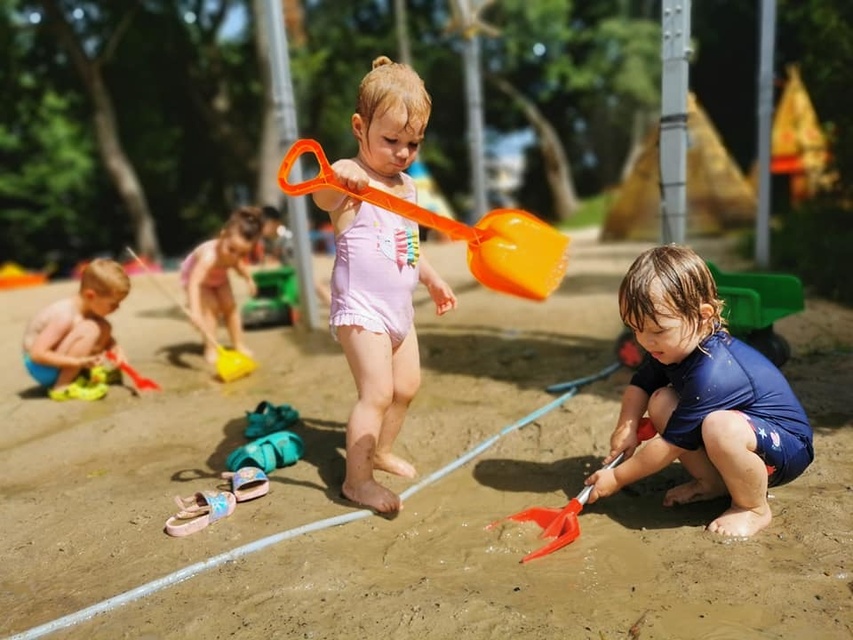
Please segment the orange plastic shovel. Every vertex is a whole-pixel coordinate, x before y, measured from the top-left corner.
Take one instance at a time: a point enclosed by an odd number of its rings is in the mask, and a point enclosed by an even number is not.
[[[412,220],[422,225],[441,231],[453,240],[465,240],[468,244],[468,263],[470,271],[479,282],[496,291],[534,300],[544,300],[558,287],[564,276],[567,266],[568,237],[529,213],[515,209],[499,209],[489,212],[473,227],[442,216],[376,188],[369,186],[358,192],[338,183],[319,143],[309,139],[296,140],[287,153],[279,170],[278,179],[281,190],[290,196],[304,195],[321,189],[332,188]],[[306,152],[315,156],[320,168],[317,176],[297,184],[289,183],[288,177],[294,164]]]
[[[162,390],[161,386],[154,380],[143,376],[127,362],[122,362],[117,364],[121,371],[130,377],[138,391],[145,391],[149,390],[158,391]],[[115,355],[112,351],[107,351],[106,356],[112,363],[117,363],[117,359]]]
[[[594,486],[587,486],[562,509],[539,507],[534,507],[506,517],[487,526],[490,530],[506,519],[522,522],[532,521],[537,523],[543,530],[539,537],[552,537],[556,539],[523,557],[521,562],[525,563],[531,560],[545,556],[569,544],[579,537],[580,529],[577,517],[588,500]],[[649,418],[643,418],[638,425],[637,435],[641,443],[655,436],[656,432]],[[622,461],[624,454],[620,454],[602,469],[612,469]]]

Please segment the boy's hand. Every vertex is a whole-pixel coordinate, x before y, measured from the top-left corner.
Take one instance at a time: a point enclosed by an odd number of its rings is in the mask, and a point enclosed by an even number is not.
[[[600,498],[608,497],[618,491],[620,488],[616,480],[614,470],[610,469],[602,469],[594,473],[585,480],[585,485],[594,487],[588,500],[588,504],[592,504]]]
[[[98,365],[101,362],[102,358],[101,354],[95,354],[97,355],[82,356],[77,358],[77,365],[81,368],[91,368]]]
[[[116,366],[119,366],[127,363],[127,359],[125,354],[122,348],[117,345],[113,345],[105,354],[110,363]]]
[[[248,275],[246,279],[248,290],[250,297],[254,298],[258,294],[257,286],[252,276]]]

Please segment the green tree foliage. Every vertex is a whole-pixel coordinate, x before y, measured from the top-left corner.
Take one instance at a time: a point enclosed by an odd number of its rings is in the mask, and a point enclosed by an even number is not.
[[[4,98],[0,103],[0,212],[2,223],[0,238],[0,257],[13,259],[31,268],[41,268],[67,254],[69,245],[91,250],[107,239],[105,231],[88,215],[96,201],[96,191],[92,188],[95,176],[92,144],[85,127],[81,126],[79,97],[65,89],[61,80],[57,82],[44,74],[44,61],[32,55],[30,46],[35,36],[25,17],[12,11],[14,5],[7,1],[0,16],[0,45],[5,54],[0,69],[0,84]]]

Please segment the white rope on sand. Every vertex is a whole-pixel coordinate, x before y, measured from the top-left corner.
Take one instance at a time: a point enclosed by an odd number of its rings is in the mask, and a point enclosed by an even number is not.
[[[10,637],[6,640],[31,640],[67,628],[145,597],[207,571],[284,541],[309,533],[345,524],[375,515],[372,510],[360,510],[354,512],[321,520],[269,536],[199,562],[69,615],[59,618]],[[402,499],[406,499],[452,472],[495,444],[500,438],[531,423],[556,408],[575,395],[581,386],[606,377],[616,370],[619,366],[609,365],[597,374],[552,386],[549,390],[557,389],[566,390],[563,394],[487,439],[452,462],[431,474],[400,494]]]

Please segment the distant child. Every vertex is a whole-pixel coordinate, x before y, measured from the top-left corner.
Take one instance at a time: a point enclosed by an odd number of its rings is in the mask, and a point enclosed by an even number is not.
[[[721,316],[722,304],[713,278],[705,262],[690,248],[668,245],[647,250],[637,258],[622,281],[619,292],[621,320],[634,331],[636,339],[648,354],[623,394],[621,410],[611,441],[609,461],[624,450],[630,459],[614,469],[595,472],[585,482],[594,486],[590,502],[610,495],[629,484],[657,472],[678,459],[693,479],[668,491],[663,502],[666,507],[730,495],[731,507],[707,526],[708,530],[725,536],[748,537],[769,526],[772,516],[767,497],[768,486],[783,485],[800,476],[813,460],[812,430],[803,408],[780,370],[759,352],[724,331]],[[636,452],[638,423],[646,411],[660,436],[648,442]]]
[[[259,265],[266,267],[275,267],[292,263],[292,248],[289,241],[293,234],[284,226],[279,210],[272,206],[263,206],[262,211],[263,222],[260,242],[256,245],[260,248]]]
[[[27,325],[23,340],[24,362],[28,371],[37,382],[48,389],[49,398],[58,401],[75,399],[96,400],[105,396],[108,389],[106,384],[109,367],[101,366],[105,351],[111,350],[117,363],[124,362],[124,356],[112,334],[112,327],[105,317],[116,310],[129,293],[130,281],[121,265],[111,260],[95,259],[83,269],[78,293],[53,303],[36,314]],[[83,369],[90,369],[90,377],[80,375]]]
[[[440,316],[456,307],[456,298],[449,286],[430,265],[419,246],[419,225],[394,213],[327,189],[314,194],[314,202],[329,213],[335,234],[336,255],[332,273],[330,325],[345,354],[359,395],[348,421],[346,441],[346,475],[341,492],[346,498],[382,513],[395,512],[403,508],[399,496],[374,480],[374,468],[408,478],[416,477],[416,469],[391,451],[402,426],[406,412],[420,385],[420,363],[412,297],[418,282],[426,286]],[[372,70],[362,79],[351,127],[358,144],[357,157],[339,160],[332,165],[336,179],[356,191],[372,186],[414,202],[417,193],[412,179],[404,172],[417,156],[431,112],[431,99],[419,75],[407,65],[393,63],[385,56],[375,59]]]
[[[234,297],[228,275],[229,270],[233,269],[245,280],[251,296],[255,296],[257,292],[255,283],[249,270],[248,258],[261,236],[263,224],[261,210],[256,207],[241,207],[232,212],[217,238],[205,242],[197,247],[186,257],[181,266],[181,281],[187,293],[190,313],[194,323],[204,333],[204,358],[213,365],[217,359],[217,349],[207,336],[215,337],[219,319],[223,318],[234,348],[251,357],[251,352],[244,343],[242,321]]]

